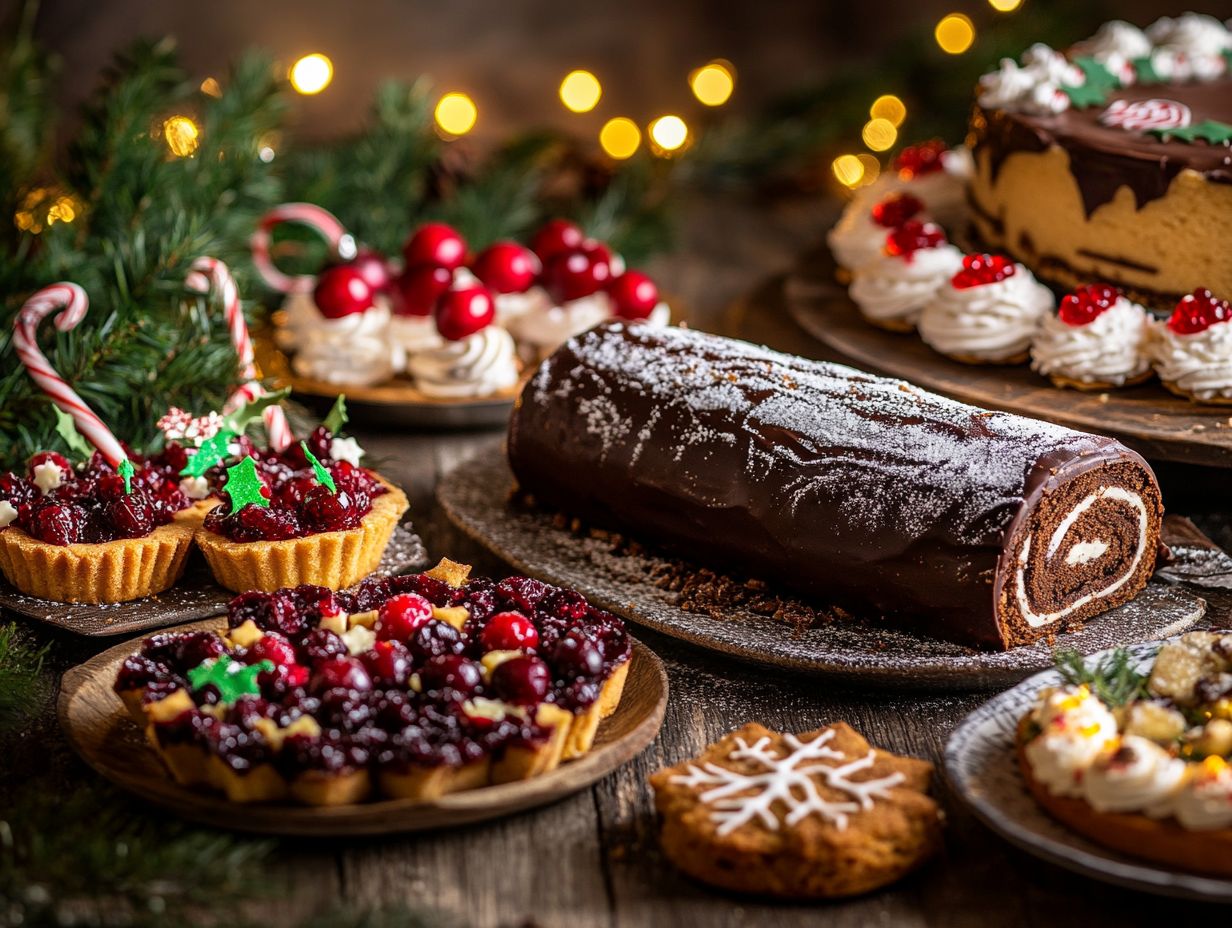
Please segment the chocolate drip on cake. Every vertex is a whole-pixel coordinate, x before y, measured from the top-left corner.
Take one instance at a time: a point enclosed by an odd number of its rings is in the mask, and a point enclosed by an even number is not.
[[[703,333],[616,322],[575,337],[541,365],[524,390],[511,421],[508,445],[511,465],[520,485],[542,504],[673,548],[694,560],[738,569],[854,611],[952,641],[1002,648],[1024,644],[1126,602],[1144,586],[1153,568],[1162,509],[1158,487],[1146,461],[1116,441],[1009,414],[986,411],[840,365],[809,361]]]

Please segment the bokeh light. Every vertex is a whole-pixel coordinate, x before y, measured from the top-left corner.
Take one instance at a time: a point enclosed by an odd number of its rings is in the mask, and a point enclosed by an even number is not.
[[[657,150],[664,153],[670,153],[680,150],[688,140],[688,127],[681,117],[669,114],[658,118],[651,122],[648,128],[649,135]]]
[[[33,189],[24,196],[14,216],[14,223],[21,231],[38,234],[57,222],[72,223],[81,209],[80,203],[71,196],[56,188],[42,187]]]
[[[975,28],[971,19],[962,13],[951,13],[942,18],[936,25],[934,33],[937,44],[946,53],[956,55],[966,52],[974,42],[975,36]]]
[[[216,98],[222,97],[222,90],[218,81],[213,77],[207,77],[200,83],[200,91],[209,96]]]
[[[872,104],[869,111],[871,118],[878,118],[887,120],[895,127],[900,126],[906,117],[907,113],[906,106],[900,98],[892,94],[887,94],[879,97]]]
[[[873,183],[879,176],[881,169],[880,161],[873,155],[866,153],[862,153],[857,156],[864,170],[858,185],[862,187]]]
[[[634,121],[626,117],[614,117],[605,123],[599,134],[600,145],[608,156],[618,160],[627,159],[635,153],[641,144],[641,131]]]
[[[172,154],[178,157],[189,157],[198,149],[200,132],[198,127],[192,119],[183,115],[174,115],[163,122],[163,134],[167,145]]]
[[[849,188],[859,185],[864,176],[865,167],[860,158],[851,154],[844,154],[835,158],[832,164],[832,169],[835,176],[840,183]]]
[[[885,118],[878,117],[869,120],[862,129],[862,138],[866,146],[873,151],[886,151],[894,145],[897,139],[897,130],[892,122]]]
[[[334,70],[332,61],[322,53],[312,53],[299,58],[289,70],[289,79],[293,88],[299,93],[305,95],[315,95],[324,90],[332,81]]]
[[[1024,0],[988,0],[989,4],[994,10],[1005,13],[1017,10],[1022,4]]]
[[[466,94],[461,92],[450,92],[442,96],[435,108],[434,117],[439,129],[452,136],[460,136],[470,132],[476,123],[478,114],[477,107],[473,100]]]
[[[727,102],[733,93],[735,80],[734,69],[729,62],[722,60],[715,60],[693,71],[689,77],[690,86],[695,97],[704,105],[715,107],[720,106]]]
[[[587,70],[575,70],[567,74],[560,84],[559,95],[562,102],[567,109],[575,113],[585,113],[594,109],[602,96],[602,87],[596,76]]]

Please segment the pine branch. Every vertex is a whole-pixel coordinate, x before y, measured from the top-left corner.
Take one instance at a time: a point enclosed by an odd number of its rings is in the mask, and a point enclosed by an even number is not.
[[[1089,665],[1080,653],[1074,650],[1062,650],[1054,653],[1055,666],[1066,682],[1072,685],[1087,685],[1092,693],[1108,706],[1120,706],[1146,695],[1149,676],[1138,671],[1128,651],[1122,647],[1104,656],[1097,664]]]
[[[49,649],[48,645],[36,646],[26,638],[14,622],[0,628],[0,730],[12,729],[20,726],[36,713],[50,691],[50,682],[43,672],[43,665]]]

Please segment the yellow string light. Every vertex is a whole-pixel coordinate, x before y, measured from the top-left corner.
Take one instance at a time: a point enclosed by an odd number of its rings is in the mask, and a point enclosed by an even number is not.
[[[866,186],[873,183],[879,176],[881,169],[881,165],[878,159],[873,155],[866,153],[862,153],[856,156],[863,168],[863,174],[859,182],[858,186]]]
[[[869,112],[871,118],[879,118],[887,120],[896,128],[902,124],[907,114],[906,106],[900,98],[892,94],[879,96],[872,104]]]
[[[873,151],[886,151],[894,145],[897,138],[897,130],[892,122],[887,119],[879,117],[868,121],[862,129],[862,138],[866,146]]]
[[[995,11],[1005,13],[1012,12],[1020,8],[1024,0],[988,0],[989,4]]]
[[[200,130],[193,120],[187,116],[181,115],[174,115],[163,122],[163,134],[167,145],[172,154],[178,157],[189,157],[197,150],[199,143]]]
[[[602,93],[601,84],[595,75],[585,70],[575,70],[567,74],[560,84],[559,93],[560,98],[565,107],[572,112],[580,114],[593,110],[600,100]]]
[[[719,107],[728,101],[734,90],[735,76],[733,66],[725,60],[717,59],[693,71],[689,76],[689,83],[695,97],[705,106]]]
[[[319,53],[312,53],[299,58],[289,70],[289,79],[293,88],[302,95],[315,95],[326,89],[332,81],[334,70],[332,62],[326,55]]]
[[[835,176],[840,183],[849,188],[859,185],[864,176],[865,168],[863,162],[856,156],[849,153],[836,157],[832,163],[832,169]]]
[[[467,94],[460,92],[450,92],[441,97],[435,108],[434,117],[437,125],[443,132],[455,137],[464,135],[472,130],[477,121],[478,112],[476,104]]]
[[[660,117],[651,122],[648,128],[648,133],[653,144],[655,153],[663,155],[678,151],[688,142],[688,126],[680,116],[668,114]]]
[[[949,54],[958,55],[967,51],[973,43],[975,38],[975,28],[971,19],[966,15],[959,13],[951,13],[942,18],[937,24],[934,31],[936,42],[943,51]]]
[[[56,222],[71,223],[76,218],[81,207],[80,203],[71,196],[60,192],[54,188],[34,188],[23,197],[20,207],[14,215],[14,222],[19,230],[38,235]]]
[[[613,159],[622,160],[631,157],[641,145],[641,131],[634,121],[626,117],[614,117],[606,122],[600,131],[599,138],[600,144],[606,154]]]
[[[216,98],[221,98],[222,94],[222,90],[218,81],[213,77],[207,77],[200,83],[200,91],[209,96]]]

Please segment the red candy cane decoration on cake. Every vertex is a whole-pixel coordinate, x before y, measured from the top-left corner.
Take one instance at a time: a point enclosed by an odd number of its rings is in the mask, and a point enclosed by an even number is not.
[[[256,381],[257,373],[252,344],[240,302],[237,285],[225,263],[212,257],[201,257],[194,262],[186,283],[191,289],[208,294],[212,287],[222,299],[231,340],[238,356],[240,375],[245,382],[235,390],[228,400],[224,411],[229,411],[243,403],[250,402],[265,394],[264,388]],[[264,411],[263,417],[271,445],[277,451],[283,450],[295,440],[282,407],[271,406]]]
[[[284,294],[311,292],[317,279],[312,275],[291,276],[280,271],[273,263],[271,256],[271,244],[273,229],[284,223],[298,223],[313,229],[327,242],[334,256],[345,259],[354,257],[356,250],[354,239],[335,216],[327,210],[310,203],[286,203],[272,209],[262,217],[250,241],[253,262],[264,281],[273,289]]]
[[[47,316],[60,311],[53,324],[61,331],[70,331],[78,325],[88,310],[89,301],[83,289],[75,283],[61,282],[38,291],[27,300],[18,314],[14,329],[13,340],[19,359],[33,380],[53,401],[58,407],[72,417],[79,432],[95,446],[112,467],[117,467],[128,455],[114,435],[78,394],[58,375],[37,345],[37,327]]]
[[[1113,101],[1098,119],[1102,124],[1113,127],[1119,127],[1129,131],[1143,131],[1151,129],[1178,128],[1188,126],[1192,118],[1191,110],[1185,105],[1176,101],[1157,98],[1132,102],[1120,99]]]

